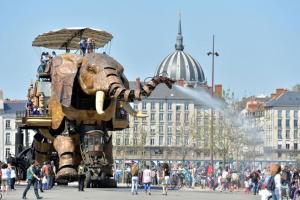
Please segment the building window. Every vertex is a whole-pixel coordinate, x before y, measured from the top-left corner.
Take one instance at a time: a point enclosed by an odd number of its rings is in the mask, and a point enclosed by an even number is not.
[[[298,150],[298,143],[294,143],[294,150]]]
[[[172,110],[172,103],[168,103],[168,110]]]
[[[286,119],[289,119],[290,117],[290,110],[286,110]]]
[[[120,145],[120,138],[116,138],[116,145]]]
[[[188,122],[189,113],[185,113],[184,117],[184,121],[187,122]]]
[[[159,113],[159,121],[163,121],[163,113]]]
[[[180,113],[176,113],[176,122],[179,122],[180,120]]]
[[[286,150],[289,150],[290,148],[290,144],[286,144]]]
[[[168,113],[168,121],[172,121],[172,113]]]
[[[137,145],[137,138],[133,138],[133,145]]]
[[[155,108],[155,103],[153,102],[151,102],[151,110],[154,110]]]
[[[5,125],[6,130],[7,129],[11,129],[11,125],[10,120],[6,120]]]
[[[161,110],[162,112],[163,108],[163,102],[159,102],[159,110]]]
[[[10,137],[10,133],[8,131],[6,134],[5,141],[6,146],[7,145],[11,145]]]
[[[288,119],[286,120],[285,121],[285,126],[286,128],[290,128],[290,120]]]
[[[10,154],[10,148],[6,148],[5,151],[5,157],[8,158]]]
[[[298,139],[298,130],[296,129],[294,129],[294,139]]]
[[[125,138],[125,145],[129,145],[129,138]]]
[[[150,132],[153,136],[155,133],[155,126],[151,126],[150,128]]]
[[[134,103],[134,109],[137,110],[138,108],[138,104],[136,103]]]
[[[278,129],[278,140],[281,140],[282,138],[282,130],[280,129]]]
[[[151,121],[153,121],[155,120],[155,113],[151,113],[151,117],[150,115]]]
[[[298,119],[298,110],[294,110],[294,119]]]
[[[180,111],[180,105],[176,105],[176,111]]]
[[[294,120],[294,127],[295,129],[298,128],[298,120],[296,120],[298,119]]]
[[[176,145],[179,146],[180,144],[180,139],[181,137],[180,136],[176,136]]]
[[[150,141],[150,145],[153,145],[151,146],[155,145],[155,138],[151,138]]]
[[[159,136],[159,144],[160,146],[163,145],[163,136]]]
[[[278,110],[278,118],[282,118],[282,110]]]
[[[186,103],[184,105],[184,110],[187,111],[188,111],[189,105],[190,104]]]
[[[163,126],[160,125],[159,128],[159,134],[163,134]]]
[[[138,124],[134,124],[134,131],[136,132],[138,129]]]
[[[282,149],[282,145],[280,144],[278,144],[278,150],[281,150]]]
[[[168,136],[167,139],[167,145],[171,145],[172,143],[172,136]]]
[[[168,132],[168,134],[172,134],[172,126],[168,126],[167,134]]]
[[[278,128],[281,128],[282,126],[282,120],[280,119],[278,119]]]
[[[142,110],[146,110],[146,102],[142,102]]]
[[[290,130],[286,130],[286,139],[289,140],[290,138]]]
[[[188,145],[189,141],[188,143],[188,136],[185,136],[184,139],[184,144],[187,145]]]

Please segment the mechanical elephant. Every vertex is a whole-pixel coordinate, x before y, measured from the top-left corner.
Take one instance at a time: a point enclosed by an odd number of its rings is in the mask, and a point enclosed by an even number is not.
[[[57,175],[57,179],[62,179],[72,180],[77,177],[76,167],[79,163],[81,159],[88,165],[95,168],[100,168],[99,174],[111,176],[112,156],[112,149],[111,136],[108,135],[107,131],[114,130],[120,130],[128,128],[128,113],[132,115],[138,116],[137,112],[132,109],[128,103],[137,100],[141,100],[141,96],[149,96],[158,84],[165,83],[170,89],[174,81],[166,77],[160,76],[153,77],[148,83],[141,84],[137,78],[135,90],[129,90],[129,83],[124,74],[124,69],[122,65],[106,54],[90,53],[83,56],[72,54],[66,54],[53,58],[51,65],[51,96],[48,105],[48,112],[52,118],[51,128],[52,132],[54,148],[58,152],[59,160],[59,169]],[[88,142],[94,137],[92,144]],[[95,139],[94,135],[101,136],[99,137]]]

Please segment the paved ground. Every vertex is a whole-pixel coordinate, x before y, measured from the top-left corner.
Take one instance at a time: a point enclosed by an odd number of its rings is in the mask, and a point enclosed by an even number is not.
[[[157,199],[180,200],[230,200],[260,200],[259,196],[247,195],[240,192],[228,193],[230,192],[216,192],[193,190],[185,190],[169,191],[168,196],[161,195],[162,192],[161,189],[154,189],[151,196],[147,196],[141,190],[138,195],[132,196],[130,190],[127,188],[105,189],[87,189],[83,192],[78,192],[77,187],[65,186],[56,186],[53,190],[42,193],[43,199],[64,200],[93,200],[97,199],[114,200],[150,199],[153,200]],[[25,186],[17,186],[15,191],[10,192],[2,199],[13,200],[20,199]],[[36,199],[34,195],[33,188],[27,194],[27,199]]]

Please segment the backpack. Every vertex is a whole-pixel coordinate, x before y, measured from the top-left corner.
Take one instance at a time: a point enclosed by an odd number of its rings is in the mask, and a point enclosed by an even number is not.
[[[267,185],[267,189],[270,191],[274,191],[275,189],[275,181],[274,176],[271,176],[268,180]]]
[[[50,176],[54,176],[55,175],[54,171],[53,166],[49,164],[48,167],[48,175]]]
[[[78,175],[85,175],[85,173],[86,171],[84,166],[80,165],[78,168]]]
[[[288,181],[288,172],[284,170],[282,172],[281,178],[282,182]]]

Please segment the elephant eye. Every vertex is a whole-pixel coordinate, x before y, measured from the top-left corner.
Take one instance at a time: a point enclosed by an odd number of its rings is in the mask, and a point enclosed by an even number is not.
[[[93,66],[88,66],[87,68],[87,72],[88,71],[92,73],[96,73],[96,67],[92,65]]]

